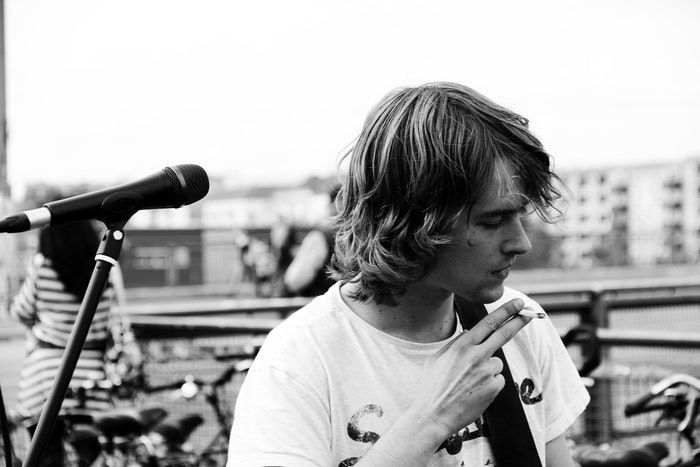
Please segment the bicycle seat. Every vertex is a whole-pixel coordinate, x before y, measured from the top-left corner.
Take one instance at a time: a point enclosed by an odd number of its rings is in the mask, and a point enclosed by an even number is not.
[[[100,412],[91,409],[75,408],[70,408],[60,415],[60,417],[70,424],[75,424],[88,425],[93,423],[93,415]]]
[[[636,447],[618,447],[602,448],[594,446],[579,446],[574,449],[574,460],[579,463],[581,467],[658,467],[661,460],[668,456],[669,451],[665,444],[658,442],[652,442]]]
[[[152,430],[154,432],[162,436],[169,445],[178,447],[183,444],[194,430],[204,422],[204,420],[199,414],[190,414],[173,421],[167,420],[156,425]]]
[[[142,434],[148,431],[167,416],[167,411],[159,407],[152,407],[138,410],[134,409],[120,409],[99,413],[94,413],[93,418],[95,426],[108,436],[124,436]]]

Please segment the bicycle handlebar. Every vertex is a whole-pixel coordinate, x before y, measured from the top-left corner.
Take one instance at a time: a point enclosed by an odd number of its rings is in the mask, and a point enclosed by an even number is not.
[[[577,368],[579,375],[583,377],[589,376],[601,363],[601,345],[595,327],[581,323],[580,325],[570,328],[562,338],[563,344],[567,347],[575,343],[579,343],[586,346],[587,351],[584,356],[584,360],[580,368]]]
[[[649,401],[655,398],[658,394],[654,393],[650,391],[640,397],[636,400],[625,405],[624,409],[624,413],[626,417],[628,417],[646,412],[645,407]]]
[[[625,405],[624,413],[627,417],[654,410],[658,410],[666,408],[673,408],[671,403],[648,405],[649,402],[660,395],[668,389],[681,384],[684,384],[700,392],[700,380],[692,376],[684,374],[675,374],[661,380],[652,386],[648,392],[632,402]]]
[[[141,389],[145,392],[150,393],[175,389],[181,389],[183,385],[189,383],[194,384],[199,387],[206,386],[217,388],[229,382],[235,374],[243,372],[248,370],[252,364],[252,360],[244,360],[234,363],[228,367],[214,379],[210,381],[206,381],[199,378],[194,378],[189,375],[182,379],[164,384],[156,385],[145,384]]]
[[[626,404],[624,412],[626,417],[628,417],[644,413],[653,412],[659,410],[674,410],[685,409],[688,405],[688,401],[680,399],[671,399],[670,401],[648,404],[644,404],[640,406],[632,406],[632,404]]]
[[[252,364],[252,355],[246,354],[248,359],[235,362],[223,370],[215,379],[208,381],[188,375],[185,378],[161,384],[153,385],[143,380],[138,386],[138,390],[147,393],[153,393],[171,390],[181,390],[186,383],[193,384],[197,387],[192,397],[198,392],[199,388],[206,386],[217,388],[229,382],[235,374],[248,370]],[[77,389],[69,388],[69,392],[73,394],[78,400],[84,402],[86,397],[86,392],[96,388],[106,390],[113,394],[118,394],[121,387],[121,383],[108,380],[96,380],[90,379],[86,381]]]

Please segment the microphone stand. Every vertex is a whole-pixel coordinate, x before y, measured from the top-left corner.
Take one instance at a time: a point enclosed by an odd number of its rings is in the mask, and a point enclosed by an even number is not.
[[[127,220],[106,223],[107,229],[102,239],[95,257],[96,263],[80,308],[53,385],[38,422],[37,428],[31,442],[23,467],[37,467],[42,456],[54,427],[60,409],[92,322],[94,314],[108,280],[111,268],[116,265],[122,247],[124,236],[123,228]]]

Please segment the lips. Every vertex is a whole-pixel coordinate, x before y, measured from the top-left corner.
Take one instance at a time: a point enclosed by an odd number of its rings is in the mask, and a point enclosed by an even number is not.
[[[510,265],[500,269],[491,272],[491,274],[502,280],[505,280],[508,276],[510,272]]]
[[[509,261],[511,262],[506,263],[501,266],[501,268],[491,271],[493,272],[497,272],[501,271],[505,269],[509,269],[513,265],[513,261]]]

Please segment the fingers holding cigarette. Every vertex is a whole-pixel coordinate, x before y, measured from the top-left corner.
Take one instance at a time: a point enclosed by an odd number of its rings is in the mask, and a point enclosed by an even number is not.
[[[470,330],[464,333],[471,342],[482,343],[489,341],[491,342],[490,347],[494,350],[499,348],[511,339],[516,333],[530,322],[534,318],[542,319],[548,316],[541,310],[537,311],[533,308],[524,304],[522,299],[517,298],[505,303],[489,314],[480,321]],[[523,316],[526,320],[514,319],[517,316]]]

